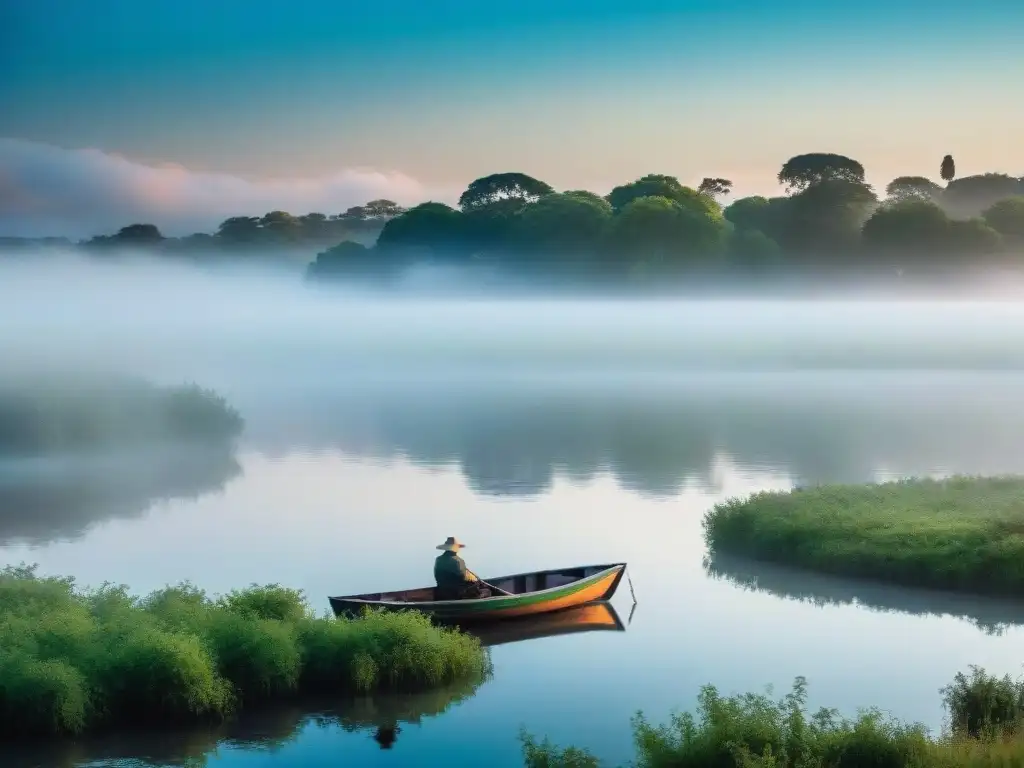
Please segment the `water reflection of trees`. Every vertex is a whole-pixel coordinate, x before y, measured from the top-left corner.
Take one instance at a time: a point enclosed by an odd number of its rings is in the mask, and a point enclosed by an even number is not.
[[[1024,603],[979,596],[896,587],[864,580],[845,579],[716,553],[705,559],[704,568],[711,577],[726,580],[742,588],[819,606],[840,605],[857,605],[878,612],[911,614],[921,616],[948,616],[965,619],[989,634],[999,635],[1011,626],[1024,625]]]
[[[484,494],[535,495],[548,489],[557,475],[584,482],[607,470],[625,487],[646,494],[669,495],[689,482],[712,487],[716,460],[726,456],[743,467],[784,471],[802,483],[863,482],[882,470],[914,475],[938,471],[1007,472],[1024,470],[1024,387],[996,381],[990,392],[976,384],[938,384],[926,373],[893,386],[822,386],[765,382],[752,375],[742,384],[617,389],[520,387],[384,388],[338,395],[316,402],[316,413],[289,412],[287,428],[264,424],[261,445],[269,450],[332,447],[365,457],[384,458],[401,455],[425,467],[458,463],[473,489]]]
[[[385,748],[395,748],[395,738],[401,733],[401,724],[420,724],[424,718],[438,717],[453,706],[473,696],[485,681],[485,677],[467,680],[431,691],[405,695],[379,695],[291,704],[243,714],[237,718],[221,724],[210,724],[186,730],[135,731],[72,743],[52,744],[40,747],[5,748],[4,768],[27,768],[43,765],[55,768],[69,768],[86,763],[128,761],[134,766],[185,766],[195,768],[207,766],[219,747],[250,751],[276,751],[297,740],[307,728],[338,728],[351,733],[364,733]]]
[[[241,471],[231,447],[203,449],[166,446],[161,449],[127,454],[69,458],[65,460],[51,458],[0,462],[0,545],[19,543],[39,544],[62,539],[80,538],[95,522],[141,516],[155,501],[195,498],[221,489]]]

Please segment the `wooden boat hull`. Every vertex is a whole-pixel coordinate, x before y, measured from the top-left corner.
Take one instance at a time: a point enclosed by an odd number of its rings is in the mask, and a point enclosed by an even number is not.
[[[330,597],[329,601],[336,616],[356,616],[367,608],[392,611],[415,610],[428,614],[437,621],[463,624],[478,621],[487,622],[554,612],[612,598],[624,575],[626,563],[560,569],[484,579],[489,583],[512,594],[476,599],[434,600],[434,587],[383,593]]]

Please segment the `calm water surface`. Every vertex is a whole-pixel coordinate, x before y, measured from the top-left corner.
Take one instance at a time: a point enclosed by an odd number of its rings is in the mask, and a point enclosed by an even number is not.
[[[519,766],[519,728],[592,749],[613,764],[631,757],[629,718],[639,708],[656,721],[692,704],[700,684],[711,682],[728,693],[774,686],[780,693],[800,674],[810,681],[812,704],[837,706],[848,713],[872,704],[938,729],[943,717],[938,689],[969,664],[1015,674],[1020,666],[1024,605],[887,588],[725,560],[705,565],[700,520],[707,508],[729,496],[808,483],[871,480],[905,475],[1024,472],[1024,373],[852,372],[697,374],[602,379],[562,377],[381,379],[234,385],[228,392],[249,423],[236,456],[184,461],[170,476],[139,473],[129,461],[88,469],[10,467],[0,475],[5,517],[0,526],[0,560],[38,562],[43,572],[73,574],[86,584],[115,579],[141,592],[188,578],[214,592],[268,580],[302,587],[319,608],[327,594],[405,588],[429,583],[435,544],[452,534],[467,542],[466,559],[482,576],[619,559],[628,561],[639,603],[625,631],[590,632],[494,646],[494,675],[474,692],[456,689],[413,700],[381,698],[262,713],[218,729],[123,737],[19,754],[3,765],[161,765],[199,759],[210,766],[463,765]],[[398,723],[397,740],[386,751],[372,738],[378,725]],[[625,623],[632,605],[625,583],[613,601]]]

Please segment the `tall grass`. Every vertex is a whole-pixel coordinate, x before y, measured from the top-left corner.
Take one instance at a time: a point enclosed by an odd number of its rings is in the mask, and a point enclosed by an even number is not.
[[[58,377],[55,373],[44,377],[0,381],[0,454],[27,456],[100,450],[115,450],[158,441],[224,441],[236,438],[244,426],[242,416],[218,394],[194,384],[170,387],[156,386],[144,381],[118,378],[84,380],[80,377]]]
[[[983,670],[972,668],[969,676],[960,674],[942,691],[951,727],[934,739],[921,724],[904,724],[875,709],[864,711],[854,718],[841,718],[836,710],[823,708],[812,714],[807,710],[807,682],[797,677],[790,692],[778,701],[766,694],[745,694],[723,697],[712,685],[701,688],[695,713],[674,714],[666,725],[652,725],[639,712],[632,721],[636,756],[632,764],[637,768],[968,768],[1024,766],[1024,738],[1018,728],[1024,683],[987,675]],[[526,768],[597,768],[603,764],[590,752],[573,747],[562,748],[524,733],[521,737]]]
[[[786,493],[762,492],[745,499],[732,499],[714,507],[703,519],[704,533],[709,550],[805,567],[842,576],[867,577],[905,585],[1003,595],[1024,596],[1024,477],[957,477],[945,480],[915,479],[876,485],[840,485],[801,489]]]
[[[373,613],[352,621],[315,617],[300,592],[276,585],[254,586],[213,599],[189,583],[163,589],[142,598],[132,597],[124,586],[105,585],[95,590],[77,590],[72,579],[38,576],[34,567],[18,566],[0,570],[0,734],[41,738],[78,734],[99,728],[223,718],[241,706],[309,693],[360,693],[383,689],[418,690],[487,674],[490,659],[474,637],[435,627],[422,615]]]

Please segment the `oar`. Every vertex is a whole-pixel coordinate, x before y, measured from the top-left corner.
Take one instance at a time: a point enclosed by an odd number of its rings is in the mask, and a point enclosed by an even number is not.
[[[477,582],[484,586],[488,588],[494,593],[506,596],[511,596],[514,594],[507,591],[501,589],[481,579],[476,574],[471,571],[467,572],[471,574],[476,577]]]

